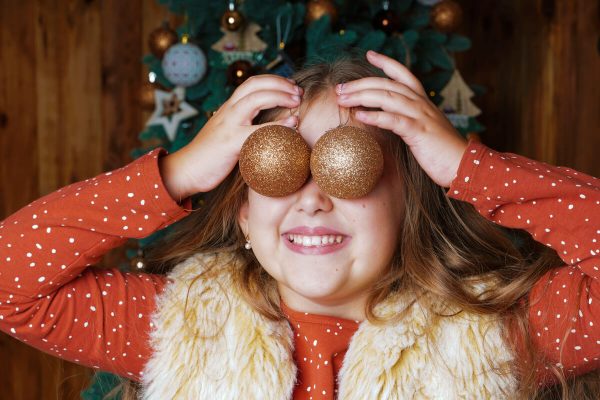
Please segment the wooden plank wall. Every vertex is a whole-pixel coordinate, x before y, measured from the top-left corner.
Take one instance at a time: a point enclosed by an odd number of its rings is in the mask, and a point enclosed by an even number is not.
[[[147,52],[147,35],[166,18],[177,21],[153,0],[31,0],[19,1],[5,0],[0,3],[0,220],[38,197],[65,185],[120,166],[130,161],[129,151],[138,145],[137,136],[148,114],[141,111],[137,104],[138,91],[146,73],[140,61]],[[467,82],[485,85],[489,93],[474,100],[485,113],[479,118],[488,129],[483,135],[484,142],[496,149],[515,152],[548,162],[569,166],[600,177],[600,165],[595,154],[600,147],[600,112],[600,58],[598,52],[600,9],[596,0],[512,0],[498,1],[460,0],[465,12],[465,20],[460,31],[473,39],[473,49],[457,56],[457,64]],[[0,375],[1,397],[17,400],[34,399],[78,399],[80,390],[88,384],[91,370],[61,361],[30,348],[0,333],[0,355],[5,372]]]
[[[141,63],[142,56],[147,53],[147,36],[170,14],[154,0],[28,0],[22,1],[0,0],[0,161],[0,220],[31,201],[60,187],[118,167],[130,161],[129,152],[140,144],[136,138],[147,116],[137,105],[139,88],[147,73]],[[78,399],[80,391],[89,384],[91,370],[55,358],[32,349],[4,334],[0,334],[0,357],[5,372],[0,376],[1,398],[18,400],[49,399]],[[116,254],[107,258],[119,258]]]
[[[578,0],[484,1],[461,1],[466,16],[461,31],[473,40],[473,49],[457,56],[458,64],[467,82],[482,84],[489,90],[484,96],[474,100],[484,112],[480,119],[487,129],[482,138],[488,145],[499,150],[514,152],[558,165],[566,165],[595,176],[600,176],[600,162],[596,154],[600,146],[600,8],[597,0]]]

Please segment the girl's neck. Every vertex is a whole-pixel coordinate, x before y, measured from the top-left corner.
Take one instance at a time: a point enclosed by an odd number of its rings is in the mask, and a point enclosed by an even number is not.
[[[345,300],[339,300],[327,302],[315,301],[302,296],[287,287],[279,287],[280,298],[287,308],[297,312],[307,313],[317,315],[335,317],[359,322],[366,319],[365,314],[366,295],[351,299]]]

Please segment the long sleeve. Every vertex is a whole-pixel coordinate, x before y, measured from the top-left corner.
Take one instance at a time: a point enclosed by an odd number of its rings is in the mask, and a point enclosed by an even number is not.
[[[181,206],[171,198],[162,181],[157,160],[166,151],[157,149],[122,168],[70,185],[37,200],[0,222],[0,330],[30,345],[55,356],[84,365],[112,372],[139,381],[141,371],[149,356],[147,340],[151,326],[149,317],[155,306],[155,297],[162,289],[166,281],[164,276],[138,273],[124,273],[115,268],[109,269],[88,268],[112,248],[122,245],[129,238],[142,238],[186,216],[190,207],[189,198]]]
[[[523,229],[529,232],[535,240],[555,250],[565,264],[543,276],[534,286],[529,295],[529,315],[530,331],[537,350],[558,367],[564,369],[567,375],[576,375],[600,368],[600,182],[595,178],[568,168],[553,166],[508,153],[498,153],[478,143],[471,142],[461,162],[458,173],[448,192],[449,196],[473,204],[482,216],[503,226]],[[552,381],[548,371],[539,371],[540,381]]]

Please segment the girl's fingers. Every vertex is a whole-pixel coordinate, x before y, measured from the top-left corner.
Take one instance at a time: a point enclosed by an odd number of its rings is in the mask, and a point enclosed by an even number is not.
[[[298,119],[295,115],[291,115],[274,121],[252,126],[253,131],[256,129],[266,126],[275,125],[283,125],[292,128],[296,127],[298,123]]]
[[[236,125],[251,125],[253,119],[261,110],[273,108],[277,107],[294,108],[299,106],[301,99],[299,95],[276,90],[261,90],[252,92],[240,99],[231,106],[230,117],[235,119]]]
[[[239,86],[230,97],[230,101],[233,103],[239,102],[237,101],[253,92],[261,90],[278,90],[292,94],[300,94],[296,85],[286,78],[272,74],[263,74],[250,77]]]
[[[383,70],[384,73],[391,78],[408,86],[417,93],[422,96],[426,96],[425,90],[419,80],[411,73],[409,69],[399,62],[383,54],[369,50],[366,55],[369,62],[375,66]]]
[[[420,105],[421,103],[396,92],[379,89],[367,89],[348,94],[343,94],[337,97],[339,104],[345,107],[354,107],[359,106],[375,108],[380,108],[384,111],[406,115],[412,118],[416,118],[423,115]]]
[[[413,132],[418,132],[417,120],[408,116],[381,111],[365,111],[361,110],[356,112],[356,118],[360,121],[366,124],[375,126],[383,129],[392,131],[401,137],[410,144],[410,139],[417,135]]]
[[[362,78],[352,81],[347,82],[342,85],[338,85],[339,89],[336,93],[341,94],[347,94],[366,89],[380,89],[393,91],[415,100],[420,97],[412,88],[402,83],[387,78],[375,77],[368,77],[366,78]]]

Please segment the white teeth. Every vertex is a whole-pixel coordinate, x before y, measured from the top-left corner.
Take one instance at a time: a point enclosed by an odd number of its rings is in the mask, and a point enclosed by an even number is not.
[[[343,240],[343,236],[339,235],[306,236],[293,234],[288,234],[288,240],[294,244],[301,245],[306,247],[321,246],[325,246],[330,245],[336,243],[341,243]]]

